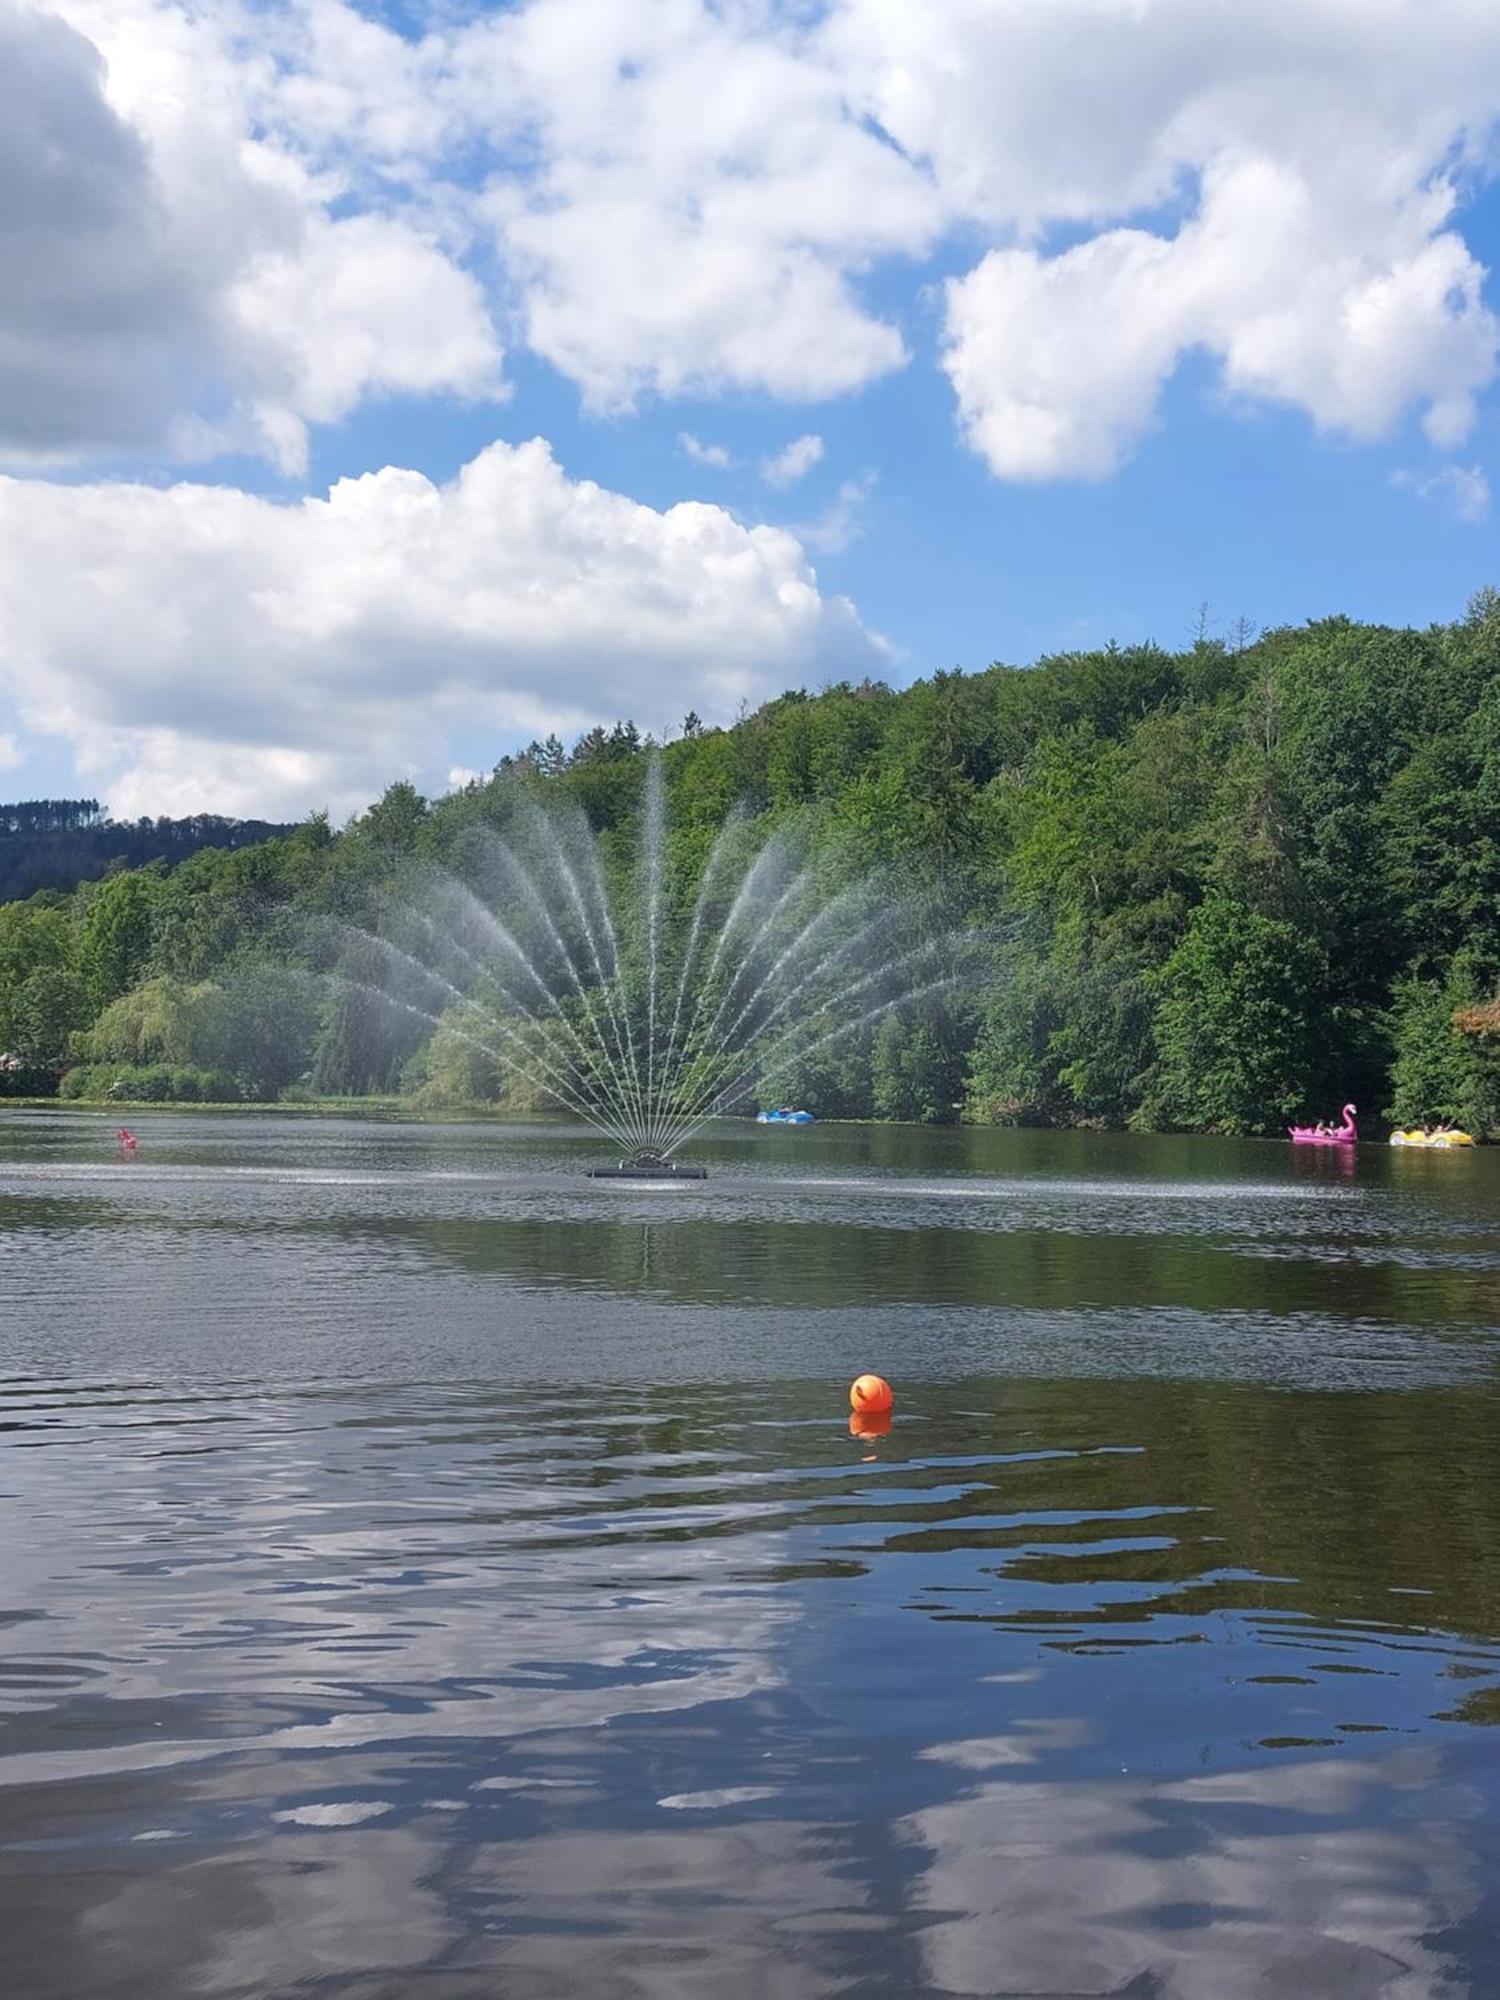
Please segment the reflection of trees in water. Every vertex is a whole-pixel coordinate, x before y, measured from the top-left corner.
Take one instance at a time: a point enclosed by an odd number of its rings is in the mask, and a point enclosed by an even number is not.
[[[1261,1637],[1333,1658],[1341,1645],[1423,1645],[1422,1633],[1471,1634],[1488,1646],[1500,1628],[1500,1486],[1490,1471],[1496,1397],[1486,1388],[1302,1395],[1238,1384],[1166,1381],[1040,1381],[992,1377],[947,1384],[901,1381],[897,1426],[878,1454],[900,1491],[872,1508],[842,1427],[842,1384],[771,1379],[756,1389],[699,1382],[615,1394],[605,1424],[583,1427],[559,1465],[598,1499],[578,1504],[560,1495],[574,1529],[588,1525],[590,1504],[627,1543],[667,1534],[727,1543],[774,1529],[780,1557],[840,1554],[869,1569],[884,1556],[968,1556],[982,1589],[937,1605],[943,1618],[1030,1627],[1064,1645],[1165,1619],[1193,1623],[1230,1612],[1261,1623]],[[496,1466],[529,1399],[496,1395]],[[652,1517],[680,1506],[689,1487],[696,1517],[680,1528]],[[1432,1656],[1458,1656],[1440,1635]],[[1483,1665],[1500,1675],[1500,1657],[1485,1651]]]
[[[1055,1309],[1192,1310],[1207,1313],[1332,1316],[1442,1338],[1449,1329],[1493,1325],[1495,1275],[1488,1258],[1450,1264],[1380,1257],[1379,1247],[1303,1238],[1291,1244],[1249,1242],[1234,1223],[1195,1235],[1133,1230],[1128,1208],[1115,1213],[1111,1230],[1080,1216],[1077,1201],[989,1202],[968,1217],[949,1219],[953,1203],[921,1210],[919,1227],[906,1220],[820,1218],[814,1201],[800,1219],[736,1215],[703,1195],[700,1213],[658,1222],[614,1218],[586,1208],[575,1217],[338,1217],[321,1226],[340,1236],[400,1242],[450,1268],[549,1286],[611,1289],[633,1296],[644,1287],[673,1301],[830,1307],[906,1303]]]
[[[1158,1616],[1197,1620],[1227,1610],[1285,1618],[1284,1643],[1300,1645],[1298,1620],[1307,1619],[1306,1642],[1326,1653],[1340,1644],[1336,1621],[1362,1625],[1349,1639],[1405,1634],[1419,1646],[1424,1627],[1491,1640],[1500,1630],[1500,1488],[1491,1473],[1496,1398],[1489,1386],[1370,1393],[1288,1393],[1247,1384],[1140,1380],[1039,1382],[996,1379],[935,1392],[971,1408],[989,1404],[995,1417],[967,1421],[972,1448],[1025,1438],[1060,1453],[1022,1465],[974,1465],[961,1491],[892,1519],[882,1546],[907,1552],[993,1549],[995,1576],[1006,1584],[1003,1609],[954,1603],[943,1615],[1018,1618],[1084,1636],[1100,1626],[1145,1625]],[[963,1451],[965,1432],[943,1425],[946,1451]],[[1071,1590],[1088,1583],[1091,1602],[1076,1603]],[[1052,1603],[1054,1586],[1070,1587],[1062,1603]]]

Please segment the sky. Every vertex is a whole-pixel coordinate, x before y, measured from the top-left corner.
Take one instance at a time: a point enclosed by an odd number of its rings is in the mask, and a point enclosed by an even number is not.
[[[670,736],[690,709],[717,723],[788,688],[1032,661],[1051,652],[1342,614],[1402,624],[1449,618],[1500,572],[1491,484],[1500,474],[1500,8],[1491,0],[759,0],[81,0],[0,4],[0,794],[98,796],[117,814],[350,815],[399,777],[441,794],[533,737],[626,718]]]

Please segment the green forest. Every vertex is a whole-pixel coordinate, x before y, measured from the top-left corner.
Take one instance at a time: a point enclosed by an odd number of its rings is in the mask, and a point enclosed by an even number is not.
[[[737,801],[762,820],[788,819],[916,892],[935,930],[973,933],[964,977],[771,1086],[822,1116],[1269,1134],[1353,1100],[1367,1121],[1452,1120],[1478,1133],[1500,1133],[1500,1035],[1479,1032],[1500,978],[1500,594],[1482,592],[1454,624],[1401,631],[1334,618],[1249,639],[1065,653],[1026,667],[938,673],[899,692],[875,682],[788,693],[720,730],[689,717],[662,751],[668,788],[673,882],[686,898],[715,831]],[[522,793],[559,791],[578,801],[622,868],[629,864],[649,744],[630,722],[504,758],[490,779],[433,802],[401,782],[339,832],[320,814],[280,836],[149,863],[0,905],[0,1090],[103,1100],[258,1101],[401,1095],[428,1107],[491,1097],[498,1083],[445,1060],[427,1031],[355,992],[307,977],[303,917],[358,916],[407,857],[447,861],[478,822],[504,828]]]
[[[122,822],[105,817],[95,799],[36,799],[0,804],[0,903],[51,887],[71,888],[78,882],[105,874],[112,867],[143,864],[155,859],[182,860],[203,847],[245,846],[291,829],[278,823],[201,814],[181,819],[161,818]]]

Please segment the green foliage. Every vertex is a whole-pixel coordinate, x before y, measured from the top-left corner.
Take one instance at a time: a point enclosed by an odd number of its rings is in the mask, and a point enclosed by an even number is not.
[[[31,1072],[54,1073],[61,1065],[73,1034],[89,1017],[89,999],[78,965],[78,926],[73,911],[55,897],[45,893],[24,904],[0,905],[0,1053],[14,1056]]]
[[[372,805],[351,830],[361,840],[374,848],[396,853],[414,852],[430,811],[428,803],[409,781],[399,781],[390,786],[379,801]]]
[[[151,952],[153,912],[162,887],[162,875],[155,868],[117,873],[100,884],[86,886],[79,894],[83,918],[78,967],[92,1007],[99,1010],[124,993],[147,969]]]
[[[199,991],[167,978],[149,979],[109,1004],[86,1032],[77,1037],[78,1052],[88,1064],[121,1063],[136,1066],[158,1063],[185,1064],[192,1060],[191,1012]]]
[[[321,994],[316,982],[295,968],[254,962],[227,967],[221,980],[187,984],[162,975],[146,981],[110,1004],[77,1040],[77,1049],[87,1065],[192,1067],[231,1080],[230,1098],[270,1099],[307,1070],[320,1022]]]
[[[1154,1059],[1152,1040],[1153,1004],[1149,985],[1132,959],[1082,950],[1043,953],[1033,939],[1011,947],[1001,960],[1001,973],[984,998],[965,1089],[964,1116],[972,1122],[1047,1126],[1080,1124],[1109,1126],[1126,1124],[1139,1102],[1142,1085]]]
[[[1490,1039],[1459,1034],[1453,1024],[1454,1011],[1484,998],[1469,966],[1460,961],[1443,982],[1410,978],[1399,983],[1392,1011],[1394,1054],[1390,1075],[1393,1098],[1386,1114],[1395,1125],[1407,1126],[1445,1121],[1481,1135],[1500,1126],[1500,1051]]]
[[[1456,1115],[1481,1128],[1500,1126],[1486,1048],[1452,1035],[1452,1007],[1491,995],[1500,979],[1500,595],[1482,592],[1455,624],[1415,633],[1330,619],[1247,643],[1112,647],[969,675],[942,671],[899,692],[877,681],[790,692],[720,729],[691,714],[663,753],[669,796],[668,897],[687,908],[726,813],[743,808],[747,839],[798,825],[830,890],[868,866],[924,905],[933,935],[972,928],[961,1001],[874,1021],[755,1081],[762,1102],[801,1102],[826,1117],[966,1118],[1061,1125],[1149,1125],[1275,1133],[1295,1115],[1326,1116],[1347,1098],[1416,1121]],[[217,846],[0,908],[0,1050],[5,1077],[55,1077],[71,1057],[70,1091],[146,1070],[214,1072],[239,1094],[417,1092],[430,1103],[523,1102],[497,1064],[455,1031],[378,997],[379,969],[352,963],[337,925],[366,922],[402,868],[469,858],[495,831],[525,843],[536,798],[586,815],[619,884],[635,869],[646,743],[633,723],[591,728],[569,750],[553,736],[501,761],[494,776],[432,803],[402,780],[340,834],[320,814],[279,837]],[[42,801],[15,812],[9,839],[82,839],[100,831],[91,802]]]
[[[70,1100],[105,1102],[180,1103],[236,1103],[246,1096],[235,1078],[223,1072],[179,1064],[158,1063],[141,1065],[122,1063],[95,1063],[75,1066],[62,1077],[59,1095]]]
[[[385,1001],[372,987],[334,983],[325,1001],[322,1022],[312,1051],[311,1086],[316,1094],[332,1096],[386,1095],[398,1089],[406,1067],[429,1033],[423,1022]]]
[[[1052,1044],[1063,1023],[1054,968],[1036,952],[1017,952],[1003,958],[995,984],[984,997],[965,1090],[965,1115],[972,1123],[1048,1126],[1073,1123],[1075,1108],[1059,1078]]]
[[[1325,1054],[1318,1031],[1326,969],[1317,944],[1290,924],[1215,895],[1197,909],[1182,940],[1160,971],[1162,1001],[1155,1020],[1159,1067],[1142,1109],[1141,1123],[1239,1134],[1275,1132],[1313,1100],[1324,1081]]]
[[[869,1115],[872,1100],[870,1047],[868,1034],[840,1036],[792,1062],[780,1062],[760,1079],[758,1089],[745,1105],[809,1109],[822,1119],[858,1118]]]
[[[326,1002],[322,984],[297,967],[252,960],[226,967],[219,980],[197,988],[189,1041],[191,1061],[235,1078],[242,1095],[266,1101],[309,1072]]]
[[[433,1108],[469,1108],[499,1103],[504,1094],[506,1081],[501,1064],[456,1021],[443,1021],[408,1067],[405,1082],[421,1106]]]
[[[289,829],[266,822],[198,815],[178,820],[145,818],[130,824],[105,818],[96,800],[47,800],[0,804],[0,902],[25,897],[41,889],[71,890],[79,883],[104,876],[112,868],[139,867],[155,859],[178,863],[200,849],[232,849],[263,841]]]
[[[875,1032],[870,1059],[870,1097],[875,1116],[909,1122],[938,1123],[950,1121],[959,1107],[964,1089],[965,1051],[951,1015],[931,1005],[917,1011],[904,1010],[886,1015]]]

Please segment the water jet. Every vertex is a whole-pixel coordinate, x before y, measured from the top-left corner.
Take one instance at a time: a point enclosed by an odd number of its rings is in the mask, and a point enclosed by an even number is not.
[[[786,827],[760,833],[742,808],[728,814],[696,870],[670,848],[661,758],[649,757],[633,855],[593,829],[578,804],[523,785],[502,802],[503,824],[470,828],[448,868],[413,862],[376,902],[371,924],[338,926],[343,984],[432,1029],[424,1060],[469,1079],[468,1097],[544,1102],[573,1116],[623,1152],[617,1163],[586,1169],[594,1180],[699,1181],[707,1174],[675,1157],[711,1120],[783,1084],[899,1005],[948,988],[956,976],[953,940],[932,934],[869,873],[853,875]]]

